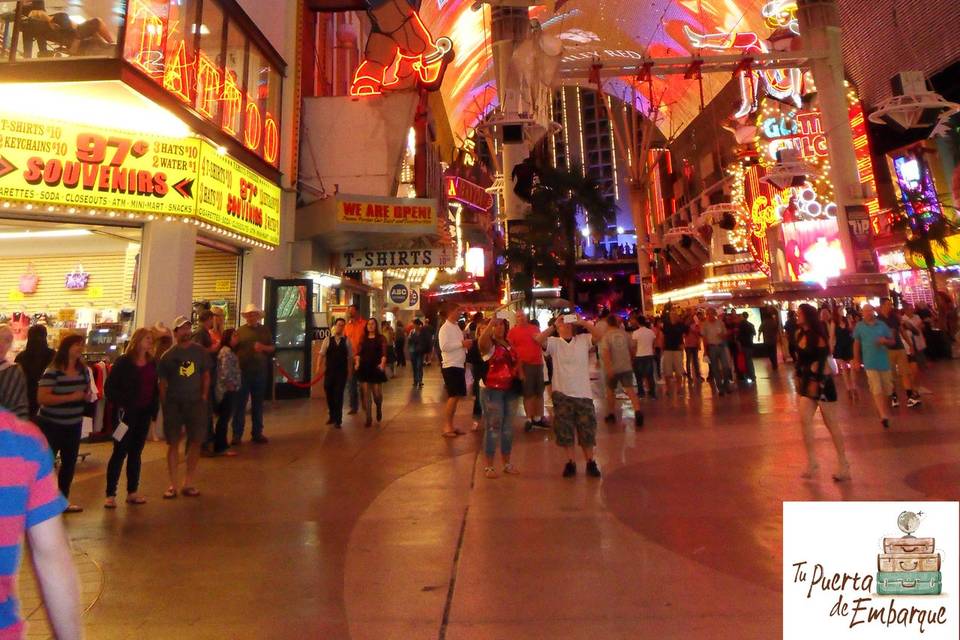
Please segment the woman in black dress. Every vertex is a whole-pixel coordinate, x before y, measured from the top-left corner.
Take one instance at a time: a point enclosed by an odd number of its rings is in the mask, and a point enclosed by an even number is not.
[[[355,356],[355,366],[357,378],[361,385],[361,397],[366,417],[365,427],[370,427],[372,423],[371,410],[371,393],[376,407],[376,417],[378,424],[382,419],[382,384],[388,380],[385,372],[387,364],[387,342],[380,333],[377,319],[371,318],[367,321],[365,336],[361,339],[359,351]]]
[[[853,332],[855,321],[850,315],[845,315],[841,306],[837,305],[833,311],[834,332],[835,336],[832,354],[836,361],[839,372],[844,381],[848,395],[852,399],[856,399],[858,394],[851,366],[854,345]]]
[[[817,310],[809,304],[801,304],[798,311],[796,375],[796,388],[800,397],[798,402],[804,441],[808,458],[808,466],[801,476],[806,479],[814,478],[819,468],[815,452],[813,418],[819,406],[824,422],[832,438],[838,460],[838,467],[832,478],[838,482],[850,479],[849,463],[846,458],[843,435],[835,414],[836,388],[827,361],[830,353],[827,329],[819,319]]]

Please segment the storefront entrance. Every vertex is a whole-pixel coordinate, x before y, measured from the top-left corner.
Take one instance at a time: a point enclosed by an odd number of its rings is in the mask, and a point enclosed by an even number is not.
[[[87,336],[90,356],[113,358],[135,326],[135,313],[138,294],[141,228],[136,226],[95,225],[6,218],[0,218],[0,321],[12,325],[16,337],[10,358],[24,347],[28,327],[37,323],[47,325],[49,342],[53,347],[58,343],[62,332],[80,333]]]

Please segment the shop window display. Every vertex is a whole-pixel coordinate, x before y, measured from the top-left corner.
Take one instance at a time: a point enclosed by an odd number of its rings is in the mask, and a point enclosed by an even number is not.
[[[20,37],[16,54],[18,58],[26,60],[51,58],[116,57],[116,45],[121,21],[117,11],[117,3],[110,0],[31,0],[22,3],[19,16],[6,10],[1,13],[0,24],[4,30],[4,42],[12,41],[6,37],[12,18],[19,18]]]
[[[140,246],[140,230],[130,228],[71,225],[0,219],[0,289],[4,294],[0,301],[0,323],[6,322],[14,325],[16,337],[11,357],[23,349],[28,328],[35,323],[47,326],[50,343],[55,346],[65,333],[80,333],[88,337],[88,352],[108,359],[113,357],[134,327]],[[26,232],[33,236],[28,243],[22,237]]]

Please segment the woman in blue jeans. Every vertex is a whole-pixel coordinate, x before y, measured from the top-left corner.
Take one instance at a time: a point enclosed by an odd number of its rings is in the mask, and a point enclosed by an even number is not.
[[[494,462],[498,438],[500,444],[501,456],[504,464],[503,471],[506,475],[520,473],[510,461],[512,449],[513,433],[512,417],[515,415],[519,394],[514,383],[519,375],[519,361],[506,339],[509,327],[507,320],[496,318],[487,324],[478,340],[479,349],[483,359],[487,365],[487,370],[481,384],[481,389],[486,426],[484,440],[486,463],[484,471],[486,477],[490,479],[497,478],[498,474],[494,467]]]

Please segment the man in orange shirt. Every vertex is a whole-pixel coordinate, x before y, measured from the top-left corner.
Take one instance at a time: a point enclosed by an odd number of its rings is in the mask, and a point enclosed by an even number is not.
[[[531,323],[523,310],[518,310],[516,316],[516,325],[508,332],[508,341],[516,352],[521,365],[523,403],[527,421],[525,428],[529,431],[533,426],[546,427],[543,420],[544,410],[544,394],[545,384],[543,371],[544,363],[542,346],[536,339],[540,332],[540,328]]]
[[[360,315],[358,307],[353,304],[348,307],[348,317],[344,331],[344,334],[350,342],[353,349],[354,354],[359,353],[360,344],[365,333],[367,321]],[[355,371],[351,371],[347,384],[349,396],[349,408],[348,415],[353,415],[357,413],[359,408],[359,391],[358,382],[355,375]]]

